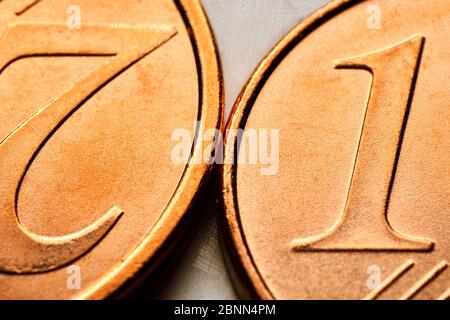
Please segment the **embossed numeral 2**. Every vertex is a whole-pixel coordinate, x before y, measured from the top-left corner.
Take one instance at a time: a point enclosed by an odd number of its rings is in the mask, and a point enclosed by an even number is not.
[[[114,206],[93,224],[78,232],[60,237],[49,237],[36,234],[26,229],[19,221],[17,211],[17,197],[24,177],[35,156],[45,144],[56,129],[87,100],[109,82],[135,63],[171,39],[177,32],[171,27],[128,26],[114,25],[84,25],[80,31],[69,30],[65,24],[31,23],[15,23],[10,26],[0,39],[0,73],[13,62],[19,59],[34,56],[69,55],[99,55],[112,56],[108,61],[99,66],[77,82],[69,89],[33,114],[0,143],[0,271],[8,273],[34,273],[48,271],[62,266],[76,259],[93,247],[113,226],[123,213],[121,209]]]

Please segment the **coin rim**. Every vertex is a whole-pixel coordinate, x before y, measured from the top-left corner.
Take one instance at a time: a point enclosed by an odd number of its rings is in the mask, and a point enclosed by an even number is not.
[[[191,159],[186,166],[180,181],[170,201],[153,227],[145,237],[125,259],[116,265],[93,284],[82,292],[74,297],[74,299],[102,299],[107,298],[137,276],[140,270],[148,266],[154,268],[154,264],[159,264],[161,256],[166,257],[168,253],[163,251],[169,247],[166,242],[189,210],[202,190],[212,169],[213,165],[202,162],[201,164],[195,163],[195,159],[201,158],[205,149],[210,151],[215,142],[213,137],[196,136],[194,140]],[[214,36],[203,8],[199,0],[173,0],[179,12],[183,19],[190,38],[196,61],[197,71],[199,78],[199,112],[197,118],[201,123],[200,130],[204,131],[213,128],[223,130],[223,110],[224,102],[223,79],[220,61]]]
[[[276,297],[266,283],[259,271],[246,241],[240,218],[237,197],[237,190],[236,179],[237,167],[232,161],[237,152],[236,134],[232,132],[244,128],[252,108],[261,90],[272,73],[289,52],[299,44],[305,38],[325,22],[347,9],[366,0],[334,0],[318,10],[295,26],[270,52],[257,67],[238,97],[234,105],[229,119],[225,128],[224,151],[224,163],[221,168],[222,200],[225,212],[222,225],[225,229],[224,233],[228,257],[233,272],[232,277],[239,294],[259,299],[272,300]]]

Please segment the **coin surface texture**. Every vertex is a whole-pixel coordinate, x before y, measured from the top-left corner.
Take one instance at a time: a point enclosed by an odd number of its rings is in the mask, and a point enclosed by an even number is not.
[[[450,141],[449,125],[450,117],[448,82],[450,71],[450,2],[445,0],[334,1],[299,24],[268,54],[250,79],[235,105],[227,130],[223,171],[223,192],[232,258],[244,288],[252,295],[267,299],[449,299],[450,295]]]
[[[188,0],[120,0],[112,1],[90,0],[1,0],[0,5],[0,119],[0,298],[31,299],[105,298],[120,291],[145,268],[152,271],[166,254],[167,241],[197,196],[210,168],[207,161],[193,164],[191,159],[210,150],[212,138],[199,139],[194,131],[220,128],[222,109],[221,75],[211,32],[199,1]],[[173,160],[173,131],[184,130],[190,154],[195,155],[184,162]]]

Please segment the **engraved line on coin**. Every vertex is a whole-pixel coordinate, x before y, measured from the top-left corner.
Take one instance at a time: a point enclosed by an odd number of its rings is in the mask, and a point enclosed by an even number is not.
[[[448,290],[447,288],[447,292],[446,290],[441,296],[439,296],[437,300],[450,300],[450,288]]]
[[[363,300],[374,300],[377,298],[402,276],[414,266],[414,261],[412,260],[408,260],[405,262],[400,266],[391,274],[376,288],[363,298]]]
[[[403,296],[400,297],[400,300],[408,300],[412,298],[416,295],[432,281],[440,275],[448,266],[448,262],[446,261],[442,261],[437,265],[415,284],[414,284],[412,288],[406,292]]]
[[[12,18],[16,18],[20,16],[32,8],[37,4],[43,1],[44,0],[0,0],[0,4],[2,4],[2,11],[6,12],[8,16]]]
[[[362,127],[350,185],[345,206],[336,224],[322,234],[292,241],[291,246],[292,250],[331,251],[359,250],[364,251],[431,251],[435,245],[432,241],[401,233],[393,229],[388,220],[388,208],[402,143],[419,68],[425,40],[423,36],[415,36],[394,46],[372,53],[336,61],[336,69],[361,69],[370,71],[373,78]]]
[[[42,1],[43,0],[26,0],[22,1],[19,1],[19,3],[16,8],[15,14],[18,16],[22,15],[23,14],[34,6],[38,3]]]
[[[13,62],[22,58],[34,56],[69,55],[112,55],[113,57],[90,72],[64,92],[29,117],[4,139],[0,144],[0,223],[0,271],[7,273],[35,273],[48,271],[63,266],[84,254],[106,235],[122,215],[122,211],[115,206],[95,222],[81,231],[72,234],[56,237],[38,235],[28,230],[20,223],[17,208],[17,201],[21,185],[28,169],[37,155],[56,130],[80,107],[107,84],[141,59],[161,46],[175,36],[176,31],[173,27],[159,26],[95,25],[85,25],[83,29],[75,32],[68,29],[65,24],[53,23],[23,23],[19,22],[9,27],[0,40],[3,49],[0,53],[0,73]]]

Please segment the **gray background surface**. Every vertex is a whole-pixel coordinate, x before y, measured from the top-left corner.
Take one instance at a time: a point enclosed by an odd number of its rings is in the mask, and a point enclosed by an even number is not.
[[[261,60],[281,38],[301,20],[331,0],[203,0],[203,5],[208,16],[216,38],[224,75],[226,102],[226,116],[228,116],[234,102],[247,80]],[[215,199],[206,195],[207,201],[211,203],[206,209],[208,218],[196,231],[196,236],[184,254],[168,272],[168,278],[151,291],[150,297],[161,299],[236,299],[237,297],[229,278],[222,255],[216,217],[218,213],[214,205]]]

